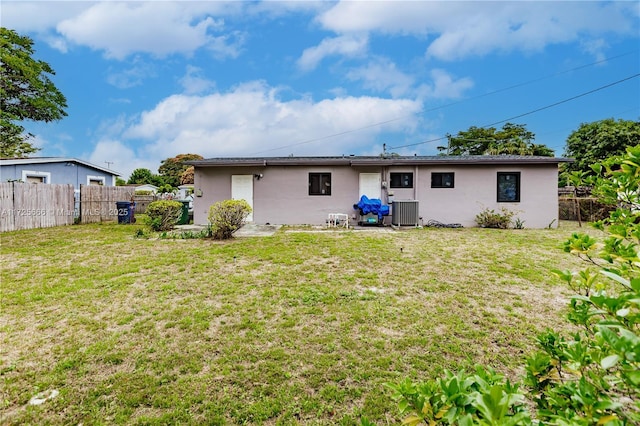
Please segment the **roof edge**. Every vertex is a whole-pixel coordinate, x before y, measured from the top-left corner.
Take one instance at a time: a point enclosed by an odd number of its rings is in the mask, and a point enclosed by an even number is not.
[[[115,171],[86,161],[71,157],[29,157],[25,158],[4,158],[0,159],[0,165],[8,165],[31,164],[62,163],[60,162],[74,162],[80,164],[117,176],[121,176],[121,174]]]
[[[485,165],[510,164],[555,164],[573,162],[573,158],[557,157],[527,156],[517,156],[505,155],[503,156],[396,156],[384,157],[362,156],[327,157],[235,157],[215,158],[189,161],[184,163],[198,167],[249,167],[318,165],[333,166],[341,165],[356,166],[381,166],[404,165],[453,165],[462,164]]]

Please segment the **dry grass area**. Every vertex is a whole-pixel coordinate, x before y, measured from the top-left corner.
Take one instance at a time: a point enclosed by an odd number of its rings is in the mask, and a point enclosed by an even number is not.
[[[482,362],[514,378],[521,374],[522,359],[534,346],[535,335],[547,327],[561,328],[569,291],[549,272],[552,268],[577,269],[584,265],[561,250],[562,243],[577,227],[565,222],[556,230],[429,229],[384,233],[353,231],[309,232],[283,229],[271,237],[242,238],[230,241],[134,239],[135,225],[87,225],[1,234],[0,376],[1,380],[0,421],[8,424],[357,424],[361,415],[379,423],[397,423],[396,409],[382,383],[409,377],[416,379],[434,377],[446,369],[470,368]],[[60,394],[37,406],[28,402],[37,393],[54,390]]]

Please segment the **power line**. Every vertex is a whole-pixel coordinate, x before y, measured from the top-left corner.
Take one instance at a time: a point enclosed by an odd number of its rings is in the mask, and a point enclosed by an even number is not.
[[[485,128],[506,122],[542,111],[579,98],[613,86],[637,77],[640,76],[640,72],[628,77],[583,93],[533,110],[489,124],[480,127]],[[391,149],[396,149],[410,147],[443,140],[447,138],[447,136],[442,137],[425,141],[394,147],[388,147]]]
[[[446,108],[466,102],[478,99],[506,91],[565,74],[614,60],[638,52],[638,50],[634,50],[626,52],[594,62],[582,65],[566,70],[516,84],[458,101],[452,102],[422,111],[423,114]],[[327,135],[269,149],[256,152],[250,155],[255,155],[303,145],[344,135],[371,128],[376,127],[413,116],[414,114],[409,114],[387,120],[333,134]],[[433,142],[445,139],[444,137],[406,146],[412,146],[430,142]]]
[[[487,127],[503,123],[507,121],[515,119],[541,111],[576,99],[596,92],[618,84],[636,77],[640,76],[640,73],[636,74],[609,84],[575,96],[540,108],[512,117],[493,123],[484,126],[482,127]]]

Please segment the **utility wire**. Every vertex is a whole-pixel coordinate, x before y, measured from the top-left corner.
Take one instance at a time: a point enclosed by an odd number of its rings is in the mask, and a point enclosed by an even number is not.
[[[586,68],[600,64],[638,52],[638,50],[633,50],[614,56],[590,63],[581,65],[573,68],[516,84],[461,100],[445,104],[422,111],[423,114],[446,108],[466,102],[478,99],[527,85]],[[344,135],[398,121],[416,114],[408,114],[399,117],[357,128],[329,135],[311,139],[256,152],[250,155],[255,155],[303,145]],[[439,138],[406,146],[412,146],[446,139],[446,137]]]
[[[576,99],[596,92],[621,83],[634,78],[640,76],[640,73],[636,74],[609,84],[575,96],[540,108],[500,121],[483,126],[483,127],[487,127],[502,123],[541,111],[550,108],[554,107],[559,105]]]
[[[489,124],[480,127],[484,128],[507,122],[519,118],[542,111],[579,98],[613,86],[637,77],[640,76],[640,72],[628,77],[583,93],[533,110]],[[395,147],[388,147],[391,149],[397,149],[415,146],[447,139],[447,135],[439,138],[424,141]]]

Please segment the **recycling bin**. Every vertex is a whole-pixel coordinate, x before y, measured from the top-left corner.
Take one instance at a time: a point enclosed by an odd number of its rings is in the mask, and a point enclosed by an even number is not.
[[[184,225],[189,223],[189,207],[190,201],[188,200],[179,200],[182,204],[182,206],[181,215],[177,223],[179,225]]]

